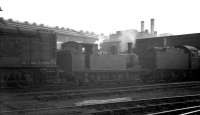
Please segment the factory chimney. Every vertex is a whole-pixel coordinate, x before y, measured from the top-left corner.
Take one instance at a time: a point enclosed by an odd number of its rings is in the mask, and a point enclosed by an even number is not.
[[[128,45],[128,53],[131,53],[133,43],[129,42],[127,43]]]
[[[141,32],[144,32],[144,21],[141,21]]]
[[[151,34],[154,35],[154,19],[152,17],[151,22]]]

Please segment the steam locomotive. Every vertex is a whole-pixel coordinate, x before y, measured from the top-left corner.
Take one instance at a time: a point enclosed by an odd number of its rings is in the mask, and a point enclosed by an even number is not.
[[[143,50],[143,51],[135,49],[137,56],[131,46],[131,42],[127,44],[127,52],[120,54],[98,54],[94,44],[84,44],[73,42],[70,42],[62,44],[62,49],[57,52],[57,66],[69,75],[62,75],[65,76],[73,76],[71,80],[70,87],[73,87],[73,85],[80,86],[101,87],[113,86],[136,85],[159,83],[174,82],[189,81],[198,80],[200,60],[199,50],[196,48],[191,46],[187,46],[161,47],[151,47],[153,48]],[[67,81],[70,82],[69,78]]]
[[[199,56],[200,53],[198,48],[185,45],[184,46],[162,47],[151,47],[147,49],[141,49],[144,47],[136,47],[141,41],[137,39],[135,50],[131,46],[130,42],[126,52],[119,54],[99,54],[96,44],[88,44],[72,42],[63,43],[60,50],[56,50],[56,37],[54,32],[49,30],[28,28],[20,28],[3,25],[5,24],[0,24],[0,87],[14,87],[18,88],[41,87],[48,84],[61,84],[69,89],[74,88],[87,87],[85,88],[104,87],[111,87],[129,85],[137,85],[167,82],[175,82],[193,80],[198,80],[200,60]]]

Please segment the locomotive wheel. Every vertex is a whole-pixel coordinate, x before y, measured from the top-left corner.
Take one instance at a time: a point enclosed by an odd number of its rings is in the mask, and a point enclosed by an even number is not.
[[[16,73],[11,73],[7,80],[8,81],[8,85],[9,87],[18,88],[26,89],[32,87],[33,85],[33,80],[34,82],[33,77],[31,74],[25,74],[22,72],[14,72]]]
[[[16,76],[17,86],[20,88],[24,88],[24,89],[32,87],[34,83],[33,75],[30,73],[21,73],[21,75]]]

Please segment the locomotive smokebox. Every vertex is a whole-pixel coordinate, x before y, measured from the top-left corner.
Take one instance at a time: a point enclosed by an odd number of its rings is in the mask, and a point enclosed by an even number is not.
[[[131,42],[129,42],[127,43],[128,47],[128,53],[131,53],[132,51],[132,47],[133,43]]]

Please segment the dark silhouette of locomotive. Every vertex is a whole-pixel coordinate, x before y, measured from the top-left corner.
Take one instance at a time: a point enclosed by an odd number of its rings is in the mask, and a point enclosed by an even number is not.
[[[198,49],[194,47],[185,45],[180,46],[162,47],[153,47],[145,49],[140,48],[139,50],[132,48],[132,43],[127,43],[127,52],[120,54],[116,54],[111,52],[110,54],[98,54],[97,47],[93,44],[85,44],[73,42],[68,42],[63,44],[61,49],[57,53],[57,64],[59,69],[63,70],[63,76],[71,76],[73,80],[70,86],[76,85],[77,86],[104,87],[113,86],[136,85],[159,83],[173,82],[190,81],[198,80],[200,60],[199,56],[200,53]],[[137,56],[135,53],[132,52],[137,52]],[[65,81],[70,81],[69,79]]]

